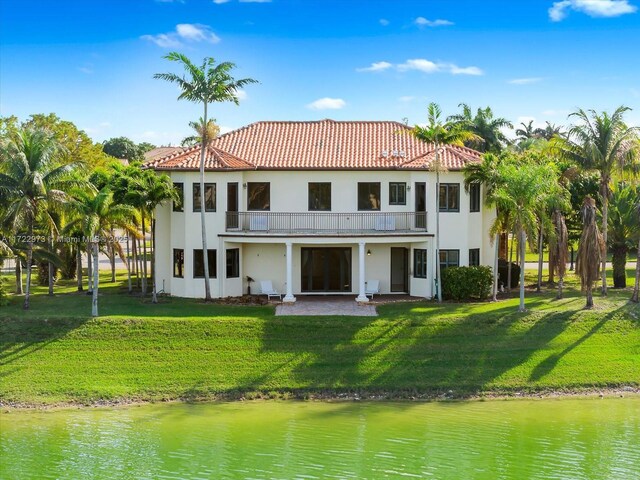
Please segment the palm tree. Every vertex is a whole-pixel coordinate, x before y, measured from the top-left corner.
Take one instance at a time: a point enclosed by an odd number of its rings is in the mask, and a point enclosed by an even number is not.
[[[638,243],[636,265],[635,284],[631,299],[632,302],[637,303],[639,302],[640,282],[640,237],[639,235]],[[638,200],[636,207],[636,219],[639,225],[640,223],[640,200]]]
[[[536,128],[533,133],[535,137],[543,139],[549,141],[554,137],[563,135],[562,128],[564,127],[553,124],[546,120],[546,124],[545,128]]]
[[[500,208],[508,212],[512,220],[517,237],[520,251],[520,299],[519,312],[525,311],[524,296],[525,247],[528,239],[534,239],[539,227],[539,219],[538,215],[540,206],[548,203],[550,198],[561,195],[560,188],[556,180],[557,176],[556,170],[552,164],[540,165],[526,163],[506,162],[499,167],[502,180],[494,193],[495,201]]]
[[[92,316],[98,316],[99,265],[99,255],[101,239],[110,238],[109,243],[117,250],[123,259],[124,255],[119,243],[111,239],[113,227],[128,228],[133,228],[132,222],[136,215],[135,209],[129,205],[116,204],[109,186],[104,187],[96,193],[95,189],[77,189],[73,192],[72,207],[77,213],[76,217],[69,225],[69,229],[78,228],[88,237],[92,254],[93,266],[92,271],[93,275],[92,296]]]
[[[214,59],[206,56],[199,67],[193,63],[184,55],[177,52],[171,52],[163,58],[181,64],[185,71],[185,77],[172,73],[163,73],[155,74],[153,78],[165,80],[178,85],[182,93],[178,96],[178,100],[186,100],[203,104],[204,112],[202,119],[202,125],[208,125],[207,114],[208,104],[214,102],[232,102],[238,105],[239,101],[237,94],[240,89],[249,84],[258,82],[251,78],[246,78],[237,80],[230,74],[236,65],[228,61],[216,64]],[[207,240],[206,227],[204,174],[205,152],[208,142],[207,135],[207,129],[202,130],[202,145],[200,155],[200,186],[201,214],[202,246],[205,259],[207,256]],[[204,261],[205,301],[211,301],[209,265],[207,261]]]
[[[565,217],[561,210],[555,209],[552,216],[552,221],[554,228],[554,235],[549,238],[549,267],[550,271],[558,271],[558,288],[557,299],[562,299],[563,295],[564,277],[566,273],[566,266],[568,258],[568,231],[565,222]]]
[[[171,200],[178,201],[179,197],[169,176],[165,175],[156,175],[152,170],[143,170],[139,176],[132,181],[130,193],[126,197],[134,199],[133,203],[139,207],[142,214],[142,219],[149,218],[151,229],[151,268],[152,290],[152,303],[157,303],[155,255],[156,236],[155,235],[155,215],[156,207],[167,201]]]
[[[555,146],[561,155],[577,164],[584,170],[594,170],[600,173],[599,193],[602,204],[602,234],[606,246],[608,238],[608,211],[612,177],[616,170],[621,170],[632,165],[637,154],[634,144],[637,138],[638,128],[634,127],[628,127],[624,122],[624,113],[631,109],[621,105],[612,115],[607,112],[598,113],[593,110],[584,111],[580,109],[569,116],[578,119],[579,124],[571,126],[565,138],[556,138]],[[603,255],[601,268],[602,294],[607,296],[606,261],[606,255]]]
[[[523,127],[522,128],[518,128],[515,132],[518,137],[518,140],[522,140],[520,141],[536,138],[536,133],[537,129],[533,127],[533,120],[530,120],[526,125],[523,121],[519,124]]]
[[[499,171],[499,166],[501,158],[493,154],[488,153],[484,155],[481,163],[468,163],[463,169],[465,190],[469,192],[471,184],[478,183],[484,185],[484,202],[487,207],[496,206],[496,218],[502,219],[501,223],[496,223],[497,228],[495,232],[491,232],[495,238],[495,254],[493,272],[493,282],[492,297],[493,301],[497,301],[498,283],[498,263],[500,247],[500,237],[504,226],[507,220],[496,204],[494,193],[496,189],[500,184],[501,178]]]
[[[202,116],[197,122],[189,122],[189,126],[195,131],[195,134],[184,138],[180,144],[184,147],[188,147],[203,143],[203,138],[206,138],[210,142],[217,138],[220,132],[220,128],[216,123],[216,119],[211,119],[207,121],[206,132],[203,134],[205,128]]]
[[[63,207],[68,199],[65,190],[76,183],[69,175],[73,168],[72,164],[60,165],[56,158],[62,149],[52,134],[45,129],[29,127],[16,132],[3,144],[0,167],[0,193],[6,206],[5,221],[9,224],[11,232],[25,232],[27,241],[26,258],[26,281],[24,309],[29,309],[31,279],[36,225],[43,225],[47,231],[56,232],[56,225],[50,213],[54,209]]]
[[[440,208],[439,201],[439,197],[440,173],[445,170],[440,161],[440,151],[441,145],[454,145],[463,146],[465,141],[477,140],[476,136],[464,127],[447,122],[442,121],[442,113],[438,104],[433,102],[428,105],[428,125],[425,127],[415,125],[410,133],[420,140],[425,142],[434,144],[435,154],[435,160],[429,168],[436,172],[436,232],[435,236],[436,250],[436,266],[437,296],[438,302],[442,302],[442,292],[439,253],[439,212]]]
[[[609,214],[608,218],[609,238],[609,247],[612,252],[612,260],[614,288],[626,288],[626,269],[627,253],[634,245],[636,235],[640,235],[640,225],[637,221],[636,214],[636,206],[637,200],[640,196],[640,188],[632,185],[613,184],[611,191],[611,197],[609,201]]]
[[[490,107],[483,108],[478,108],[474,116],[470,107],[466,103],[461,103],[462,113],[449,116],[446,120],[463,130],[470,131],[477,136],[473,139],[466,140],[465,144],[482,152],[499,153],[509,141],[502,131],[505,128],[513,129],[513,124],[505,118],[499,117],[495,117]]]
[[[584,200],[581,211],[583,222],[583,230],[579,244],[576,263],[576,273],[580,278],[582,290],[586,292],[586,308],[593,308],[593,297],[592,293],[593,283],[597,281],[599,276],[602,258],[606,258],[606,246],[603,236],[599,231],[596,221],[596,207],[595,200],[588,196]]]

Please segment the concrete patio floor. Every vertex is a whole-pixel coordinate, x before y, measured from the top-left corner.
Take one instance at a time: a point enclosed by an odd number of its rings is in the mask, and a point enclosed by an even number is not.
[[[305,296],[299,295],[295,303],[291,304],[285,303],[278,304],[276,307],[276,316],[321,316],[325,315],[334,316],[377,316],[376,305],[386,303],[401,301],[414,301],[423,299],[406,295],[385,295],[375,296],[374,300],[369,304],[358,304],[353,295],[343,296],[338,295],[318,296]]]

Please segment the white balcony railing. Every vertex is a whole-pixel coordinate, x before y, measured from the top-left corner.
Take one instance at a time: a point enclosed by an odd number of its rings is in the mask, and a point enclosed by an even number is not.
[[[250,212],[226,212],[226,232],[285,234],[309,234],[318,233],[322,234],[389,233],[427,232],[427,212],[366,212],[344,213],[317,212],[292,213],[259,211]]]

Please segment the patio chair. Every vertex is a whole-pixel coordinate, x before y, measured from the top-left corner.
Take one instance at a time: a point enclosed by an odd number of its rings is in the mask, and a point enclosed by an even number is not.
[[[260,281],[261,289],[261,293],[267,295],[267,296],[269,300],[273,297],[278,297],[276,298],[281,299],[281,293],[277,292],[274,288],[271,280],[267,280],[265,281]]]
[[[371,297],[372,300],[373,298],[374,294],[378,294],[380,293],[379,286],[379,280],[370,280],[365,282],[365,296]]]

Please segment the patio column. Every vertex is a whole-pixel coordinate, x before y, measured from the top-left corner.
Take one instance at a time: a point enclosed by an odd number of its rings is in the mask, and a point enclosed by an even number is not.
[[[361,241],[359,244],[359,296],[354,299],[358,302],[368,302],[369,300],[365,293],[365,242]]]
[[[292,242],[287,240],[286,245],[286,294],[283,300],[284,302],[291,303],[297,301],[292,292]]]

